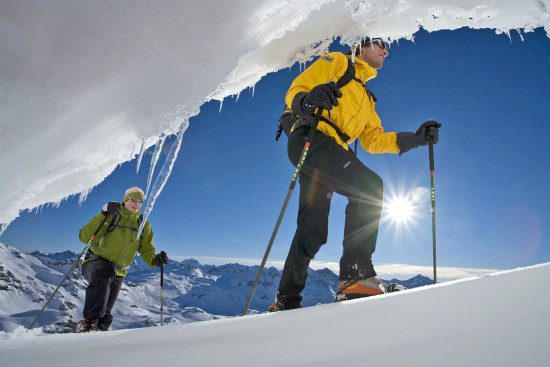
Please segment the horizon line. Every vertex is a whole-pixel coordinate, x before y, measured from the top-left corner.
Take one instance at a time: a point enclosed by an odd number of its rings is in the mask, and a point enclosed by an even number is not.
[[[387,278],[387,277],[405,280],[421,274],[433,280],[433,265],[418,265],[391,263],[380,263],[375,265],[377,276]],[[485,276],[490,274],[512,269],[481,268],[469,267],[459,267],[437,266],[437,273],[438,282],[443,282],[469,278]],[[176,255],[171,258],[177,261],[181,261],[189,259],[194,259],[203,265],[213,265],[218,266],[233,263],[249,266],[261,265],[262,260],[258,258],[241,258],[227,257],[205,256]],[[339,275],[339,263],[326,261],[312,260],[309,267],[315,270],[320,270],[326,268]],[[284,265],[284,260],[267,260],[264,267],[274,267],[281,271]],[[9,247],[14,247],[1,242],[0,242]],[[40,250],[36,250],[32,252],[38,251],[43,252]],[[73,252],[73,250],[64,250]]]
[[[406,277],[409,279],[417,275],[423,275],[433,280],[433,266],[387,263],[380,264],[375,264],[375,269],[379,277],[388,277],[400,279],[400,277]],[[438,281],[449,281],[468,278],[484,276],[493,273],[500,272],[507,269],[457,267],[437,266],[437,275]],[[177,255],[172,257],[174,260],[181,261],[189,259],[193,259],[204,265],[214,265],[216,266],[234,263],[250,266],[261,265],[262,259],[248,258],[218,257],[212,256],[197,256]],[[339,274],[339,263],[334,262],[311,260],[310,267],[314,270],[320,270],[326,268],[332,271],[336,274]],[[284,265],[284,260],[267,260],[264,267],[274,267],[281,271]]]

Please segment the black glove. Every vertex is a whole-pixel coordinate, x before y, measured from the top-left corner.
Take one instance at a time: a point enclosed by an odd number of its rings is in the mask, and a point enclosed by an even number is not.
[[[113,216],[117,214],[119,210],[120,204],[120,203],[112,201],[104,205],[102,209],[102,213],[107,216],[108,215],[113,215]]]
[[[303,96],[300,102],[299,111],[298,115],[312,115],[317,108],[321,108],[327,110],[332,110],[333,106],[338,106],[338,98],[342,97],[342,94],[340,90],[334,82],[330,82],[325,84],[321,84],[315,87],[308,93]]]
[[[164,251],[162,251],[158,254],[157,254],[153,260],[153,265],[157,267],[168,264],[169,260],[168,256],[167,255]]]
[[[437,143],[439,138],[438,134],[438,130],[442,125],[434,120],[428,120],[420,126],[416,133],[410,132],[403,132],[397,133],[397,143],[400,149],[399,155],[419,146],[424,146],[431,142],[435,145]]]

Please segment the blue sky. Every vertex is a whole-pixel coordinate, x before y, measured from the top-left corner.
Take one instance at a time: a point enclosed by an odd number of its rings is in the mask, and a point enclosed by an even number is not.
[[[435,147],[435,169],[438,265],[444,267],[507,269],[550,261],[550,244],[547,239],[550,217],[546,207],[549,202],[548,148],[549,122],[547,100],[550,95],[550,40],[542,29],[529,33],[512,32],[511,37],[488,30],[459,29],[455,31],[417,32],[415,42],[403,41],[391,45],[390,54],[378,76],[367,84],[379,99],[376,108],[386,131],[415,131],[424,120],[434,118],[441,122],[440,141]],[[199,115],[191,119],[174,170],[149,219],[155,234],[155,246],[173,256],[262,258],[294,171],[286,156],[286,139],[275,142],[276,121],[280,115],[286,90],[300,71],[299,64],[264,77],[253,89],[243,91],[238,98],[226,99],[221,107],[217,100],[204,104]],[[430,205],[427,194],[430,183],[427,148],[420,148],[400,156],[390,154],[372,155],[360,150],[359,158],[385,180],[386,200],[402,196],[415,203],[414,220],[397,224],[385,217],[381,225],[374,265],[392,263],[428,266],[432,265],[432,239]],[[136,160],[125,163],[93,190],[80,207],[76,197],[67,198],[58,208],[46,206],[37,212],[25,212],[6,229],[0,241],[25,251],[55,252],[70,249],[78,253],[84,246],[78,239],[78,230],[110,200],[121,200],[125,189],[136,185],[145,188],[151,154],[149,150],[136,175]],[[331,211],[328,243],[318,253],[316,261],[338,262],[341,253],[345,200],[335,195]],[[269,259],[284,260],[295,229],[298,190],[294,191]],[[334,42],[331,51],[346,51],[346,47]],[[165,153],[174,139],[169,138],[165,147]],[[154,176],[164,162],[162,156]]]

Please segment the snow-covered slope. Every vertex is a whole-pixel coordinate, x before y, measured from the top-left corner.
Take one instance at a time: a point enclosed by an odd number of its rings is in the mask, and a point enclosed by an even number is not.
[[[186,128],[189,118],[197,114],[201,105],[210,99],[221,100],[252,86],[267,74],[313,58],[326,51],[336,36],[348,45],[370,33],[392,40],[411,38],[420,26],[429,31],[464,27],[491,28],[501,32],[522,28],[528,31],[541,26],[550,31],[549,0],[502,1],[498,0],[286,0],[195,1],[169,0],[160,2],[143,0],[129,2],[104,0],[90,1],[17,1],[1,0],[0,8],[0,171],[4,179],[0,193],[0,223],[10,223],[23,210],[51,202],[58,203],[68,196],[81,193],[81,200],[121,163],[128,161],[156,142],[163,133],[171,134]]]
[[[537,266],[494,274],[490,276],[423,287],[412,290],[365,299],[325,305],[271,314],[264,314],[180,325],[75,335],[42,335],[20,329],[0,342],[3,365],[10,367],[32,367],[49,363],[58,367],[77,365],[81,366],[114,365],[149,366],[153,364],[196,366],[261,366],[265,367],[296,366],[407,366],[411,367],[448,366],[542,366],[547,364],[547,351],[550,331],[550,296],[545,292],[547,280],[550,276],[550,263]]]

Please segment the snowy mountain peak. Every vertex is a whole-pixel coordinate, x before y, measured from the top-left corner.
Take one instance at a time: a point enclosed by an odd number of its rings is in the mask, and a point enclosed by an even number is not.
[[[222,265],[204,265],[193,259],[187,259],[182,261],[172,261],[165,266],[163,299],[165,323],[184,323],[240,315],[243,309],[259,267],[234,263]],[[39,251],[25,254],[14,248],[0,243],[0,330],[11,331],[18,325],[28,326],[77,257],[75,253],[68,251],[52,254],[45,254]],[[145,264],[140,256],[136,256],[125,280],[115,307],[113,329],[142,327],[154,325],[159,321],[160,276],[158,268],[151,268]],[[80,274],[80,261],[37,322],[38,326],[51,327],[55,322],[69,318],[80,319],[81,315],[86,285]],[[316,270],[309,269],[307,285],[303,293],[304,297],[303,306],[307,307],[322,303],[333,303],[339,277],[328,269]],[[273,303],[281,273],[276,267],[264,268],[248,313],[262,313]],[[416,277],[408,281],[391,280],[411,288],[432,283],[430,279]]]

